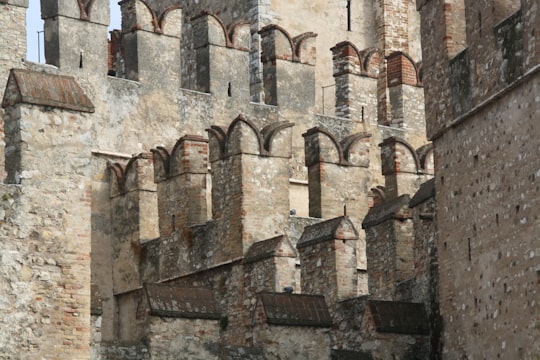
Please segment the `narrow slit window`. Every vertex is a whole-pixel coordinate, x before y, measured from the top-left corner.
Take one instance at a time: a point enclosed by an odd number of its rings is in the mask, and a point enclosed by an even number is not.
[[[351,31],[351,0],[347,0],[347,31]]]

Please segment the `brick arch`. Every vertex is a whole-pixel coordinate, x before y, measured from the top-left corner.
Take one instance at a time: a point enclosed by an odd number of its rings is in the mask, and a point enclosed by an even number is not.
[[[156,13],[146,1],[142,0],[135,0],[134,3],[138,10],[145,9],[145,11],[137,12],[142,16],[138,16],[137,23],[132,24],[128,30],[128,32],[132,32],[136,30],[144,30],[154,32],[158,32],[159,24],[158,17]],[[143,12],[145,15],[143,16]]]
[[[180,5],[175,5],[167,8],[163,12],[159,17],[159,23],[158,21],[160,31],[164,34],[169,35],[180,37],[181,33],[182,19],[182,9]],[[174,24],[178,25],[177,29],[174,28],[170,29]],[[169,25],[168,20],[172,20],[170,26]]]
[[[250,48],[251,37],[250,28],[250,23],[246,21],[242,21],[230,24],[228,30],[228,34],[229,42],[230,46],[240,50],[244,50],[248,51]],[[247,37],[245,34],[247,33]]]
[[[315,54],[316,50],[315,41],[318,34],[311,32],[307,32],[297,36],[293,38],[294,49],[294,53],[295,57],[294,60],[302,63],[315,64],[315,60],[316,58]]]
[[[393,171],[411,173],[417,174],[422,172],[421,171],[420,159],[415,149],[404,139],[397,137],[389,137],[383,141],[383,143],[379,145],[383,149],[381,154],[383,162],[383,175],[385,175],[384,164],[387,164],[387,167]]]
[[[280,39],[276,39],[275,44],[275,56],[279,59],[293,61],[295,57],[294,50],[295,46],[291,37],[285,29],[278,25],[274,24],[263,27],[259,32],[260,34],[274,30],[276,34],[280,34]],[[265,63],[264,59],[261,60]]]
[[[239,150],[243,153],[244,152],[250,152],[250,150],[255,151],[262,155],[265,153],[262,136],[260,132],[254,124],[250,120],[246,118],[242,115],[238,115],[232,122],[229,126],[227,133],[225,145],[226,155],[233,155],[229,153],[235,150]],[[255,138],[256,142],[255,147],[257,148],[250,149],[244,147],[246,142],[239,142],[238,145],[241,146],[237,149],[234,149],[234,141],[240,141],[244,139],[235,138],[236,136],[235,131],[243,126],[246,126],[250,129],[252,134]]]
[[[202,12],[195,16],[191,18],[192,21],[201,17],[207,16],[209,20],[208,23],[210,31],[210,24],[215,25],[211,28],[215,30],[215,34],[219,37],[217,38],[210,37],[214,40],[218,42],[218,43],[214,45],[219,45],[229,47],[231,46],[229,40],[228,32],[226,27],[222,20],[216,15],[208,11],[204,10]]]
[[[116,192],[121,194],[126,192],[126,188],[125,183],[126,183],[125,172],[125,166],[119,163],[108,163],[107,167],[109,171],[112,175],[111,193]]]
[[[421,86],[423,83],[423,74],[424,76],[423,62],[421,61],[416,64],[418,73],[418,82]]]
[[[91,16],[91,12],[93,4],[95,0],[77,0],[78,5],[80,10],[80,19],[85,20],[89,20]]]
[[[381,64],[383,58],[383,54],[381,50],[377,48],[368,48],[363,51],[362,58],[362,64],[363,72],[369,77],[378,78]]]
[[[169,162],[168,171],[167,175],[172,176],[180,174],[190,166],[182,161],[186,160],[182,156],[182,150],[181,150],[184,146],[183,144],[187,141],[193,142],[206,143],[209,141],[202,136],[196,135],[184,135],[176,141],[174,146],[168,155]],[[192,161],[194,158],[192,154]],[[197,152],[193,152],[194,155]]]
[[[294,123],[283,121],[277,122],[266,126],[261,130],[261,134],[263,138],[264,142],[263,143],[264,149],[268,154],[272,154],[273,147],[274,141],[278,136],[281,131],[287,128],[293,127]]]
[[[227,128],[220,126],[212,125],[211,128],[205,129],[209,135],[209,142],[217,142],[218,148],[220,152],[217,157],[220,158],[224,157],[226,153],[226,148]],[[212,159],[214,157],[211,152]]]
[[[154,149],[150,150],[153,156],[154,168],[154,175],[156,180],[164,180],[169,176],[170,172],[170,153],[165,147],[159,146]]]
[[[396,51],[387,56],[387,78],[388,86],[392,86],[400,84],[404,84],[414,86],[420,86],[418,71],[417,65],[410,55],[404,52]]]
[[[122,194],[138,188],[139,175],[138,168],[138,163],[137,165],[139,159],[150,159],[152,155],[148,153],[141,153],[132,157],[131,157],[126,165],[123,165],[119,163],[108,163],[108,168],[114,176],[114,180],[112,186],[116,188],[111,188],[111,192],[117,192],[118,194]]]
[[[341,146],[343,150],[343,155],[344,163],[360,166],[369,166],[369,154],[370,142],[371,134],[364,132],[359,133],[348,136],[341,141]],[[364,149],[359,149],[359,145],[364,145]]]
[[[411,172],[418,173],[421,168],[420,161],[419,157],[416,151],[408,142],[403,139],[399,138],[395,137],[397,138],[394,138],[396,143],[396,151],[398,146],[401,146],[407,153],[411,158],[413,162],[411,165],[413,165],[414,169],[413,168]]]
[[[331,48],[333,55],[334,67],[338,64],[354,64],[354,66],[345,65],[338,66],[338,73],[333,75],[336,76],[340,75],[344,73],[352,73],[357,75],[361,75],[364,72],[362,63],[363,61],[363,57],[362,53],[352,42],[348,41],[342,41]]]
[[[138,177],[137,166],[137,161],[140,157],[145,155],[141,154],[131,158],[128,162],[124,169],[125,183],[125,190],[128,192],[133,190],[137,188]]]
[[[371,188],[369,192],[368,193],[368,198],[370,198],[372,203],[368,205],[371,207],[381,205],[385,203],[386,201],[386,190],[384,186],[378,186],[374,188]]]
[[[325,149],[319,149],[320,157],[326,162],[338,164],[344,164],[344,152],[342,146],[335,136],[325,129],[320,127],[316,127],[308,130],[303,136],[305,137],[312,134],[317,133],[323,134],[325,136],[323,138],[327,140],[325,142],[328,146],[325,147],[327,151],[322,151]]]
[[[432,174],[434,174],[434,150],[433,145],[434,144],[430,143],[421,147],[416,151],[419,156],[420,164],[425,173]]]

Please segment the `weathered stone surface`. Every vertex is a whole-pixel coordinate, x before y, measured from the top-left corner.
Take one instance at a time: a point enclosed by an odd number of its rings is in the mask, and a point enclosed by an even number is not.
[[[538,28],[538,4],[534,1],[459,1],[447,2],[432,0],[421,6],[424,49],[426,56],[424,60],[428,133],[434,141],[437,234],[435,238],[438,260],[440,313],[442,324],[442,357],[533,358],[540,353],[538,318],[538,216],[539,210],[538,163],[537,159],[540,106],[538,94],[539,74],[538,37],[530,30]],[[450,92],[467,88],[458,99]],[[459,39],[462,44],[458,52],[451,43]],[[455,38],[457,29],[462,35]],[[466,53],[458,54],[466,46]]]
[[[296,295],[292,294],[262,293],[258,296],[264,313],[264,319],[268,324],[279,325],[305,326],[318,327],[330,327],[332,323],[329,311],[323,296]]]
[[[397,1],[386,0],[384,17],[379,17],[371,1],[315,1],[308,4],[280,1],[247,2],[203,0],[192,2],[131,0],[121,2],[123,25],[107,44],[108,7],[105,0],[52,0],[42,1],[47,65],[24,63],[24,1],[8,0],[0,4],[0,79],[6,82],[10,68],[19,68],[3,94],[8,101],[0,112],[5,126],[7,184],[0,208],[0,234],[4,240],[0,252],[0,279],[6,312],[0,332],[1,357],[80,359],[176,359],[180,355],[195,359],[240,358],[329,359],[331,348],[367,353],[383,359],[417,349],[410,336],[394,334],[382,342],[373,326],[352,320],[343,327],[339,321],[352,314],[336,304],[365,293],[368,288],[364,239],[349,223],[332,232],[333,239],[303,243],[312,261],[301,262],[294,248],[305,226],[344,214],[343,204],[347,204],[347,214],[358,226],[370,206],[368,189],[383,184],[378,144],[390,136],[400,136],[417,148],[425,144],[421,100],[406,74],[421,67],[400,57],[402,89],[380,76],[383,55],[399,49],[406,42],[412,59],[419,60],[416,15]],[[333,328],[255,322],[258,295],[263,291],[281,299],[292,287],[293,297],[318,298],[330,291],[328,324],[340,324]],[[306,149],[302,133],[317,126],[339,141],[337,160],[326,157],[326,150]],[[366,49],[356,58],[336,59],[336,66],[349,67],[349,61],[363,70],[334,78],[330,47],[347,39],[347,48]],[[186,305],[207,299],[214,296],[210,320],[207,312],[190,311]],[[308,218],[309,198],[321,186],[318,218]],[[397,92],[387,100],[385,117],[378,118],[378,102],[387,91]],[[273,308],[273,314],[292,313],[285,302]],[[319,177],[309,177],[306,161],[317,169]],[[335,117],[334,80],[340,103]],[[271,37],[258,31],[272,23]],[[319,269],[317,259],[334,258]],[[399,29],[400,33],[383,35],[391,28]],[[265,94],[272,105],[262,104]],[[310,301],[300,301],[303,311]],[[372,339],[365,346],[359,338]]]

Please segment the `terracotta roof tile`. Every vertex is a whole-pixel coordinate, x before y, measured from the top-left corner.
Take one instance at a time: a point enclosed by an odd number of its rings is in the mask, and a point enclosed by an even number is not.
[[[73,77],[19,69],[12,69],[8,81],[2,104],[3,108],[20,103],[48,106],[78,111],[85,112],[95,112],[94,106]]]
[[[429,335],[429,330],[428,319],[424,304],[418,303],[413,303],[390,301],[381,301],[369,300],[368,305],[378,332],[383,332],[407,334]]]
[[[269,324],[280,325],[303,326],[329,327],[333,324],[330,315],[324,296],[276,293],[260,293],[259,297],[265,310],[266,320]]]
[[[159,284],[145,284],[145,289],[149,302],[151,315],[169,317],[212,319],[220,319],[221,315],[212,290],[203,288],[183,288]]]
[[[358,240],[358,234],[352,222],[346,216],[342,216],[308,226],[306,226],[302,235],[298,242],[297,248],[301,248],[307,246],[320,242],[337,239],[344,240]]]

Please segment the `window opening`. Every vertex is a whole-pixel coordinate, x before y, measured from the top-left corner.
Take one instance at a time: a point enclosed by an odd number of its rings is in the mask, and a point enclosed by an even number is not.
[[[347,0],[347,31],[351,31],[351,1],[349,0]]]

